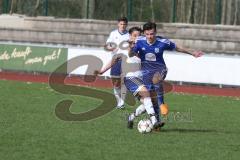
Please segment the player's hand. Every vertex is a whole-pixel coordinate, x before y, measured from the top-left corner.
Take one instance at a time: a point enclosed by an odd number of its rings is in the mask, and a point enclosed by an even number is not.
[[[119,48],[117,46],[115,43],[109,43],[104,45],[104,49],[107,51],[113,52],[117,52]]]
[[[204,53],[201,51],[193,51],[192,55],[196,58],[201,57]]]
[[[94,73],[95,76],[101,75],[102,74],[101,71],[97,70],[95,70]]]
[[[113,48],[109,50],[112,52],[113,52],[117,53],[119,49],[120,48]]]
[[[114,60],[115,64],[116,63],[121,60],[122,60],[122,57],[121,56],[117,56]]]

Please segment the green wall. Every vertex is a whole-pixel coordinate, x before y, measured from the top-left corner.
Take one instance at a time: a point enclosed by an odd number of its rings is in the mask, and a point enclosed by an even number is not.
[[[23,71],[32,72],[44,72],[48,73],[52,72],[58,67],[62,64],[67,61],[67,48],[60,48],[42,47],[30,46],[24,45],[26,46],[20,45],[14,45],[0,44],[0,68],[3,70]],[[64,71],[66,70],[62,71],[60,72],[66,72]]]

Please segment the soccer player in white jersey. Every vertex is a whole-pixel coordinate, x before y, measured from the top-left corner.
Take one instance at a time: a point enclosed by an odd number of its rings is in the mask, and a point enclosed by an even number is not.
[[[120,55],[115,56],[113,59],[111,64],[109,64],[99,71],[96,71],[95,74],[102,74],[105,72],[115,64],[120,60],[118,59],[122,59],[122,75],[124,78],[124,83],[129,91],[133,94],[133,95],[138,97],[142,103],[135,111],[135,112],[131,114],[128,118],[128,128],[133,128],[133,122],[135,118],[136,117],[145,112],[150,116],[150,119],[153,124],[154,128],[158,128],[163,126],[164,124],[165,123],[158,122],[155,113],[151,99],[150,94],[147,89],[144,85],[142,80],[141,65],[141,61],[138,57],[134,56],[130,57],[128,55],[129,50],[125,50],[125,52]],[[141,31],[142,30],[138,27],[133,27],[129,29],[130,37],[129,41],[130,45],[130,49],[132,48],[135,42],[136,38],[140,35]]]
[[[113,56],[122,52],[121,48],[118,47],[122,45],[121,44],[129,40],[129,34],[127,30],[128,20],[126,17],[122,17],[118,19],[118,29],[112,31],[109,36],[107,40],[105,45],[105,49],[112,52],[112,56]],[[116,98],[117,102],[117,104],[116,108],[122,109],[123,107],[124,109],[124,104],[126,93],[126,89],[125,85],[121,82],[121,61],[119,61],[113,66],[112,67],[110,73],[112,81],[114,94]]]
[[[141,60],[141,68],[143,75],[143,80],[144,84],[150,92],[151,93],[151,97],[154,97],[157,93],[157,97],[158,105],[154,105],[155,113],[159,115],[157,115],[158,121],[160,121],[160,116],[159,105],[164,104],[163,93],[163,89],[162,82],[165,78],[167,73],[167,68],[163,58],[163,54],[165,50],[176,50],[176,51],[184,53],[189,54],[195,57],[199,57],[203,55],[203,52],[199,51],[196,51],[188,49],[176,44],[167,39],[157,36],[156,35],[157,31],[156,28],[156,24],[151,22],[147,22],[147,23],[143,25],[143,31],[145,36],[139,37],[135,45],[132,50],[132,54],[137,54]]]

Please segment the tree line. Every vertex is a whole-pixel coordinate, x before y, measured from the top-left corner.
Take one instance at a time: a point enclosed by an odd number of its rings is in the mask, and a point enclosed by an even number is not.
[[[113,20],[117,19],[120,16],[128,16],[131,21],[146,21],[151,20],[157,22],[164,22],[168,23],[172,22],[181,23],[206,24],[240,25],[240,0],[117,0],[119,1],[112,0],[0,0],[0,13],[19,14],[24,14],[28,16],[51,16],[63,18],[86,18],[90,19]]]

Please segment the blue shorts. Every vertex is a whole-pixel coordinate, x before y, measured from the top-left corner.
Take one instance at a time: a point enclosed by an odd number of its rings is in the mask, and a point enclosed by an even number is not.
[[[165,77],[166,79],[167,72],[167,68],[162,68],[164,69],[153,70],[149,71],[149,70],[141,72],[143,73],[143,82],[145,86],[148,90],[149,91],[155,90],[153,82],[153,77],[155,73],[159,73],[164,81]]]
[[[117,62],[117,63],[112,66],[110,73],[111,77],[116,78],[120,78],[121,74],[121,62],[123,61],[120,60],[118,61]]]
[[[142,87],[144,87],[143,81],[139,78],[135,77],[124,77],[124,83],[127,89],[135,96],[136,96],[138,92],[139,92]]]

